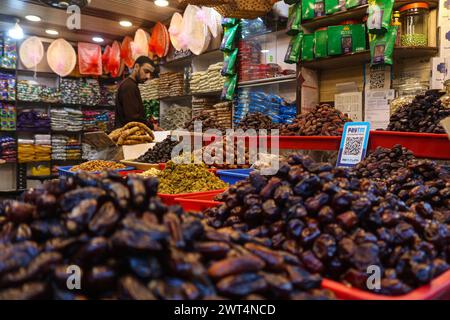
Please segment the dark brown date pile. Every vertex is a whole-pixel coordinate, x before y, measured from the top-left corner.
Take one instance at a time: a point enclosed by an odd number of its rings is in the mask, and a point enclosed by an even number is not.
[[[124,179],[113,172],[98,177],[82,173],[76,177],[47,182],[42,189],[28,191],[23,196],[23,202],[8,200],[0,204],[0,299],[212,299],[225,298],[256,299],[266,298],[303,299],[311,298],[324,299],[332,297],[329,291],[320,289],[321,278],[302,269],[296,256],[282,251],[273,251],[265,247],[265,239],[249,236],[237,230],[216,230],[207,226],[196,216],[183,213],[179,207],[165,207],[156,196],[158,180],[153,178],[145,180],[134,175]],[[82,273],[81,290],[67,290],[68,267],[73,265],[80,266]]]
[[[285,136],[291,136],[295,135],[300,136],[338,136],[342,135],[344,124],[352,121],[349,117],[333,107],[327,104],[322,104],[324,105],[317,106],[310,112],[298,115],[294,120],[292,124],[286,124],[281,127],[280,131],[280,135]]]
[[[224,128],[220,127],[211,115],[205,112],[203,112],[196,116],[185,124],[184,128],[190,132],[194,132],[194,122],[199,120],[202,124],[202,131],[204,132],[209,129],[216,129],[221,131],[223,132],[228,128]]]
[[[270,117],[262,113],[258,112],[256,113],[248,113],[241,121],[238,126],[241,129],[245,130],[252,129],[256,130],[263,129],[278,129],[279,125],[273,123]]]
[[[387,190],[383,185],[369,180],[352,178],[353,174],[348,169],[334,168],[331,164],[314,162],[310,157],[296,156],[290,157],[287,163],[281,165],[279,172],[274,176],[265,177],[256,172],[251,173],[248,179],[233,186],[218,198],[223,204],[204,213],[209,224],[217,228],[231,229],[246,232],[249,237],[263,238],[273,250],[285,250],[298,257],[308,270],[366,291],[367,268],[372,265],[380,267],[382,274],[381,289],[375,292],[388,295],[397,295],[404,294],[426,283],[450,268],[450,236],[448,216],[439,220],[421,204],[409,206]]]
[[[433,90],[425,92],[425,95],[420,95],[416,96],[412,103],[399,108],[391,115],[389,124],[387,130],[394,131],[432,133],[445,133],[444,128],[440,125],[440,121],[450,115],[450,109],[444,107],[439,99],[441,94],[440,94]]]
[[[378,179],[385,182],[389,191],[395,194],[408,205],[416,206],[419,205],[429,210],[429,215],[433,214],[433,209],[439,210],[434,215],[437,220],[441,221],[443,217],[450,216],[450,179],[449,175],[442,166],[438,165],[434,161],[416,159],[411,151],[399,145],[395,145],[392,149],[383,148],[379,147],[355,167],[355,172],[359,178],[365,178]]]
[[[146,152],[146,153],[137,159],[138,162],[158,164],[156,163],[165,163],[171,160],[171,155],[173,148],[180,142],[176,141],[172,141],[170,136],[158,143],[156,143],[154,147]]]

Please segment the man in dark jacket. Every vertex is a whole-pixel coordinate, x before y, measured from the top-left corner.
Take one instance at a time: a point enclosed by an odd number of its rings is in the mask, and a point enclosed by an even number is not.
[[[145,118],[145,112],[138,84],[144,83],[150,79],[158,76],[158,67],[149,57],[141,56],[135,62],[132,72],[128,78],[126,79],[119,85],[116,100],[116,114],[115,127],[118,128],[122,127],[128,123],[136,121],[146,124],[150,129],[154,130],[154,125]]]

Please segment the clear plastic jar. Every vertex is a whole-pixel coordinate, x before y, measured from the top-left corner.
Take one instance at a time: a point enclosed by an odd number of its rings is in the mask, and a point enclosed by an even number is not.
[[[405,5],[399,9],[401,16],[402,31],[401,34],[401,46],[411,47],[422,46],[428,46],[428,23],[429,7],[428,3],[424,2],[416,2]]]
[[[410,78],[408,79],[404,79],[401,83],[397,88],[398,92],[398,97],[391,101],[390,106],[390,113],[391,115],[399,108],[406,105],[411,104],[414,99],[417,95],[421,95],[425,93],[428,87],[420,82],[420,79],[414,78]]]
[[[446,92],[440,99],[443,106],[447,108],[450,108],[450,80],[446,80],[444,83],[444,88]]]

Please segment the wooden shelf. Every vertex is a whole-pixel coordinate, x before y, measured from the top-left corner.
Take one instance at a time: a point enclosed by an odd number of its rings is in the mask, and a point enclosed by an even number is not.
[[[35,71],[33,70],[18,69],[17,72],[18,76],[25,75],[30,76],[34,76],[35,74],[39,77],[52,78],[56,78],[60,77],[56,74],[52,72]]]
[[[16,69],[15,69],[0,67],[0,72],[14,74],[16,73]]]
[[[362,65],[370,62],[370,51],[366,50],[361,52],[319,59],[312,61],[300,62],[301,66],[306,68],[322,70],[327,69],[332,69],[343,68],[351,66]],[[394,59],[405,58],[414,58],[421,57],[426,58],[435,56],[438,52],[438,48],[434,47],[399,47],[394,49]]]
[[[368,4],[356,7],[349,10],[338,12],[333,14],[315,18],[310,20],[307,20],[302,23],[302,27],[311,32],[319,28],[328,26],[337,25],[343,21],[350,19],[360,20],[367,14]],[[400,1],[395,1],[394,8],[397,9],[406,4],[410,3],[415,1],[402,0]],[[431,9],[435,9],[438,5],[438,1],[422,1],[428,3]]]
[[[211,50],[204,53],[200,55],[195,55],[193,54],[180,58],[164,62],[160,64],[163,67],[172,68],[185,66],[191,64],[192,60],[195,59],[212,59],[214,58],[223,60],[223,53],[218,49],[214,49],[216,50]]]
[[[272,78],[264,79],[260,79],[248,81],[242,81],[238,83],[238,88],[240,88],[258,86],[273,85],[281,83],[290,82],[296,81],[297,77],[294,73],[293,75],[283,76]]]

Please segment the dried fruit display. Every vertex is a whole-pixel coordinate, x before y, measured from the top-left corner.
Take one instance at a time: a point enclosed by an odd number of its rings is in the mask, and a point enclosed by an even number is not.
[[[172,141],[170,136],[160,142],[156,143],[154,147],[150,149],[143,155],[137,159],[138,162],[149,163],[164,163],[168,162],[171,158],[172,149],[179,143],[176,141]]]
[[[219,126],[215,120],[210,114],[205,112],[201,112],[200,114],[194,117],[184,125],[184,128],[190,132],[194,132],[194,126],[195,122],[201,122],[202,127],[202,131],[204,132],[209,129],[216,129],[222,131],[226,129]]]
[[[126,166],[120,163],[114,162],[115,161],[96,160],[92,160],[83,163],[79,165],[73,166],[70,170],[70,171],[75,172],[82,171],[93,172],[109,170],[113,170],[122,169],[126,168]]]
[[[145,143],[149,143],[153,142],[154,138],[155,138],[152,130],[148,128],[145,124],[138,122],[130,122],[123,127],[115,130],[108,135],[117,145],[133,145]]]
[[[443,105],[440,100],[441,93],[436,90],[429,90],[423,95],[416,96],[412,103],[400,107],[391,115],[389,124],[387,130],[394,131],[414,132],[431,133],[445,133],[444,128],[440,125],[440,121],[450,115],[450,110]]]
[[[280,130],[280,135],[285,136],[299,135],[300,136],[341,136],[343,128],[346,122],[350,122],[352,121],[347,115],[327,104],[323,104],[315,107],[312,111],[299,115],[293,120],[292,124],[283,125]]]
[[[363,178],[358,180],[350,170],[333,166],[327,163],[317,163],[308,157],[296,155],[290,157],[287,163],[282,164],[278,173],[273,176],[263,176],[256,172],[251,173],[249,179],[232,186],[217,199],[225,203],[205,212],[210,226],[244,232],[248,238],[256,237],[274,250],[285,250],[298,257],[308,270],[366,291],[366,281],[368,277],[367,268],[373,265],[380,267],[382,277],[381,289],[374,292],[387,295],[398,295],[407,293],[450,269],[448,251],[450,245],[448,179],[441,195],[447,205],[447,211],[433,210],[423,202],[408,204],[390,192],[385,185]],[[418,170],[425,174],[425,161],[408,170]],[[424,193],[424,188],[409,190],[416,198]]]
[[[146,179],[136,176],[123,177],[111,172],[100,176],[85,174],[46,182],[42,188],[27,191],[20,202],[9,200],[0,204],[0,299],[131,299],[142,300],[163,299],[167,300],[184,299],[192,300],[229,298],[250,299],[254,298],[293,299],[325,299],[334,297],[329,291],[320,289],[321,278],[304,270],[296,256],[283,251],[273,251],[259,244],[262,239],[249,237],[244,233],[232,230],[216,230],[205,225],[197,216],[183,213],[178,207],[165,207],[156,196],[158,185],[157,178]],[[82,270],[81,290],[67,290],[68,266],[78,265]]]
[[[272,119],[268,116],[262,113],[258,112],[254,113],[250,113],[245,116],[241,121],[238,126],[240,129],[247,130],[252,129],[256,130],[263,129],[278,129],[279,125],[272,122]]]

